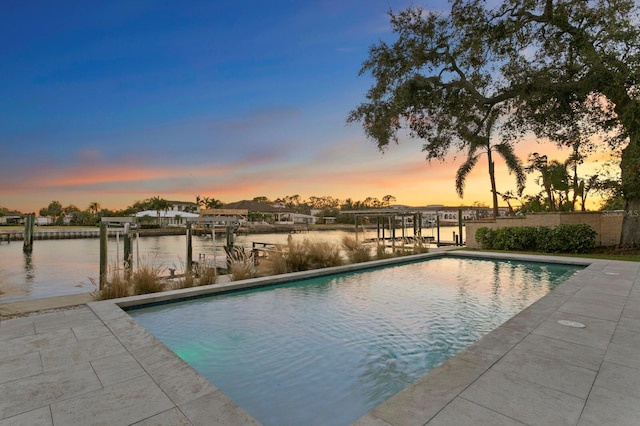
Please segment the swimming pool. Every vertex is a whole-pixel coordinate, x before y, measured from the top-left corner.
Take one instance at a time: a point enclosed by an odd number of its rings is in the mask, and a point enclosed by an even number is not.
[[[579,270],[578,266],[446,257],[413,263],[316,278],[269,287],[223,294],[205,298],[133,310],[128,313],[260,422],[266,425],[299,424],[350,424],[532,303]]]

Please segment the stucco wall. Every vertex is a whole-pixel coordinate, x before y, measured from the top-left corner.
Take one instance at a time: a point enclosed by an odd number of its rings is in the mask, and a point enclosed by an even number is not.
[[[525,216],[498,218],[497,220],[469,221],[465,223],[466,231],[466,246],[469,248],[479,248],[475,236],[477,229],[481,227],[486,227],[493,229],[504,227],[533,226],[544,226],[553,227],[562,224],[587,224],[593,228],[597,233],[596,240],[596,245],[603,246],[613,246],[619,244],[622,225],[623,216],[622,212],[563,212],[561,213],[539,213],[529,214]]]

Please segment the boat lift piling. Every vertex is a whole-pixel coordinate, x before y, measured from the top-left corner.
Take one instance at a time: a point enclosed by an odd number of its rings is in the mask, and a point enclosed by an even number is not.
[[[123,240],[124,242],[124,252],[123,254],[125,275],[127,279],[131,279],[132,269],[132,247],[131,242],[132,238],[131,225],[130,223],[125,223],[124,226]]]
[[[226,243],[225,248],[227,253],[230,253],[234,246],[235,240],[233,224],[237,219],[226,216],[206,216],[208,217],[186,218],[187,234],[187,259],[186,272],[191,273],[193,269],[192,238],[192,224],[207,225],[211,227],[212,233],[214,260],[214,267],[217,271],[217,266],[215,254],[216,253],[215,236],[215,226],[222,224],[224,225],[226,236]]]
[[[31,253],[33,250],[33,245],[35,230],[35,213],[30,213],[25,216],[24,238],[23,247],[23,252],[27,253]]]
[[[109,224],[122,224],[124,229],[123,240],[124,238],[124,269],[129,279],[132,269],[132,248],[131,244],[132,232],[132,223],[136,223],[136,217],[102,217],[100,224],[100,249],[99,272],[99,289],[101,290],[107,282],[108,260],[108,230]],[[119,262],[119,253],[117,256],[117,262]]]

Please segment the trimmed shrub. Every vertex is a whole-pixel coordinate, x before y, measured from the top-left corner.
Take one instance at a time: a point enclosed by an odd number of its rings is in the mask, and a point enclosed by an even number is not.
[[[521,251],[531,251],[551,253],[583,253],[595,247],[596,232],[588,225],[584,224],[560,225],[556,227],[506,227],[495,229],[482,227],[477,230],[475,238],[481,249]]]
[[[549,245],[547,252],[583,253],[595,247],[596,232],[590,226],[583,224],[575,225],[560,225],[552,229],[547,240]]]

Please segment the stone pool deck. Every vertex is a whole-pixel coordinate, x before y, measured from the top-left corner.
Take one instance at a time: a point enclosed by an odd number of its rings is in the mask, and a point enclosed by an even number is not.
[[[360,426],[423,425],[637,425],[640,421],[640,263],[514,255],[514,259],[570,262],[590,265],[569,280],[458,355],[373,410],[355,423]],[[258,423],[214,386],[198,374],[128,316],[118,305],[126,306],[208,292],[224,286],[239,287],[247,284],[239,282],[196,289],[174,291],[152,296],[82,304],[74,308],[11,318],[0,316],[0,426],[17,425],[230,425]],[[570,327],[557,322],[563,320],[583,324],[583,328]],[[473,252],[471,256],[493,256]]]

